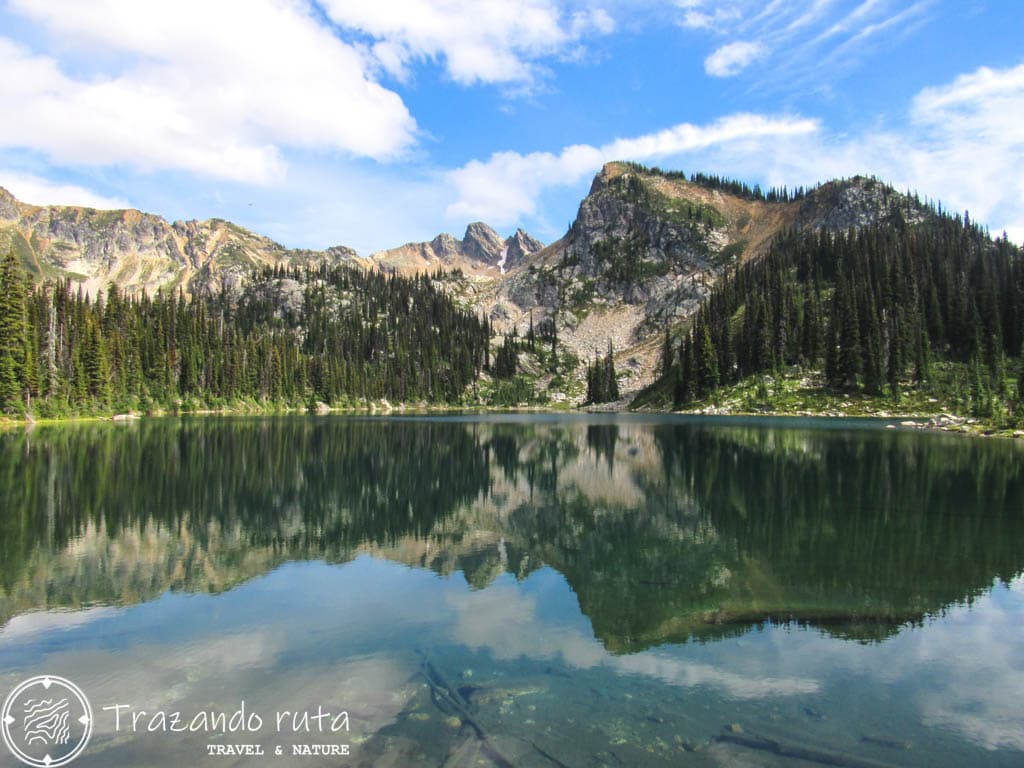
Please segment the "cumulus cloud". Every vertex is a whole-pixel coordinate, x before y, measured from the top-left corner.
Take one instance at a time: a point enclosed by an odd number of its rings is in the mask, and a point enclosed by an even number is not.
[[[39,205],[59,205],[80,206],[101,209],[119,209],[132,207],[130,203],[120,198],[103,196],[78,185],[56,182],[31,174],[0,169],[0,186],[4,187],[21,202]]]
[[[722,78],[737,75],[751,64],[767,55],[767,50],[764,45],[758,42],[738,41],[720,47],[707,57],[704,62],[705,71],[710,76]]]
[[[451,217],[482,218],[499,225],[511,224],[521,216],[535,214],[538,195],[547,187],[572,185],[597,170],[607,161],[628,159],[642,161],[675,156],[721,145],[812,133],[818,126],[813,120],[770,117],[738,113],[705,126],[683,123],[662,131],[631,138],[618,139],[600,147],[582,144],[566,147],[560,153],[538,152],[525,155],[515,152],[499,152],[486,161],[472,161],[448,175],[458,197],[447,209]]]
[[[460,84],[528,82],[535,78],[538,58],[562,53],[590,34],[609,34],[614,28],[614,21],[607,11],[598,7],[586,8],[566,14],[555,0],[403,0],[399,2],[381,3],[376,0],[324,0],[324,8],[336,23],[362,32],[375,40],[372,50],[381,65],[394,76],[405,77],[408,63],[415,60],[442,60],[450,77]]]
[[[905,122],[898,128],[883,128],[850,135],[836,135],[820,131],[797,142],[785,141],[768,146],[747,146],[709,154],[702,158],[705,165],[773,185],[811,184],[819,180],[862,173],[874,174],[902,189],[913,189],[956,210],[970,210],[973,219],[989,224],[997,234],[1004,230],[1018,243],[1024,240],[1024,124],[1016,116],[1024,113],[1024,64],[1002,70],[984,68],[961,76],[947,84],[922,90],[908,105]]]
[[[0,100],[19,107],[0,122],[0,146],[34,149],[56,162],[80,165],[127,164],[138,168],[184,170],[219,178],[264,183],[279,177],[283,172],[282,148],[335,151],[382,160],[398,157],[414,143],[417,126],[399,96],[371,80],[366,53],[343,42],[314,18],[306,4],[284,0],[226,0],[213,4],[196,0],[150,3],[114,0],[85,4],[69,0],[11,0],[8,8],[27,17],[62,42],[58,53],[38,52],[0,36]],[[93,58],[96,71],[87,76],[73,73],[71,63],[80,55]]]

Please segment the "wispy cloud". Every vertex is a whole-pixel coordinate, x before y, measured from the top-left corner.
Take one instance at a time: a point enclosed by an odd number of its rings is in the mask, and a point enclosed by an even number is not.
[[[704,64],[706,73],[715,77],[730,77],[736,75],[755,61],[764,57],[768,52],[765,46],[759,42],[738,41],[721,46],[706,58]]]
[[[756,77],[762,80],[774,78],[789,80],[803,72],[812,73],[819,80],[824,73],[838,70],[853,63],[868,45],[887,36],[897,40],[905,30],[923,19],[933,0],[793,0],[774,0],[766,5],[752,0],[677,0],[680,11],[679,23],[686,28],[708,34],[718,45],[704,62],[708,74],[715,77],[731,77],[741,73],[755,60],[764,59],[772,65],[758,69]]]

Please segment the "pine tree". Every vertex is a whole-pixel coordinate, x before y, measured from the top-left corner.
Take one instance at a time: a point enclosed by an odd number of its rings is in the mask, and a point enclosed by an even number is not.
[[[1017,382],[1017,392],[1018,402],[1024,407],[1024,350],[1022,350],[1021,357],[1021,361],[1018,369]]]
[[[660,375],[666,375],[671,371],[674,357],[674,351],[670,331],[666,325],[663,342],[659,366]]]
[[[620,394],[614,365],[613,350],[610,340],[607,355],[603,358],[596,355],[592,363],[588,365],[586,376],[587,384],[586,404],[595,404],[615,401],[620,398]]]
[[[860,329],[856,306],[851,291],[846,285],[846,281],[841,277],[836,288],[836,294],[834,298],[836,326],[838,330],[836,341],[838,346],[838,353],[836,362],[835,381],[838,387],[856,386],[858,374],[863,370]]]
[[[614,363],[614,354],[611,341],[609,339],[608,346],[608,350],[603,367],[605,396],[608,401],[619,401],[620,395]]]
[[[24,277],[16,256],[12,249],[0,263],[0,411],[10,413],[20,413],[24,406],[23,398],[26,385],[25,373],[28,332],[26,312],[26,287]]]
[[[704,398],[711,394],[719,385],[719,378],[718,357],[707,325],[703,325],[698,334],[697,349],[695,355],[697,367],[696,371],[697,397]]]

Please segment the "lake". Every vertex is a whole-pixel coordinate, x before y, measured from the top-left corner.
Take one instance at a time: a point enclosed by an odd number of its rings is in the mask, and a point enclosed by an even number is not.
[[[73,759],[75,766],[648,766],[836,765],[841,766],[1015,766],[1024,764],[1024,454],[1019,443],[898,430],[860,421],[649,416],[469,415],[437,417],[210,417],[48,427],[0,433],[0,696],[35,676],[57,676],[77,685],[91,704],[90,741],[79,755],[71,754],[85,733],[72,712],[69,738],[27,744],[31,706],[13,694],[9,736],[34,758]],[[0,745],[0,767],[19,764]]]

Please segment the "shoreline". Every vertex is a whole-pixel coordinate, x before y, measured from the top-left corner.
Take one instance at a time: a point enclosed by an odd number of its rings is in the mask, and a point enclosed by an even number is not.
[[[32,429],[38,426],[56,426],[95,423],[128,424],[144,420],[206,416],[281,416],[290,415],[327,416],[377,416],[481,414],[611,414],[622,413],[646,415],[709,416],[725,419],[774,418],[805,418],[891,422],[880,428],[895,430],[912,430],[946,434],[1013,439],[1024,439],[1024,430],[997,427],[972,418],[936,413],[910,413],[850,414],[834,411],[734,411],[722,412],[714,408],[687,410],[660,410],[643,408],[633,411],[617,403],[612,406],[586,406],[554,408],[547,406],[523,406],[519,407],[382,404],[377,403],[361,407],[321,407],[314,411],[296,407],[199,409],[184,411],[156,411],[144,414],[130,412],[106,415],[77,415],[47,418],[24,418],[0,417],[0,432],[17,428]]]

